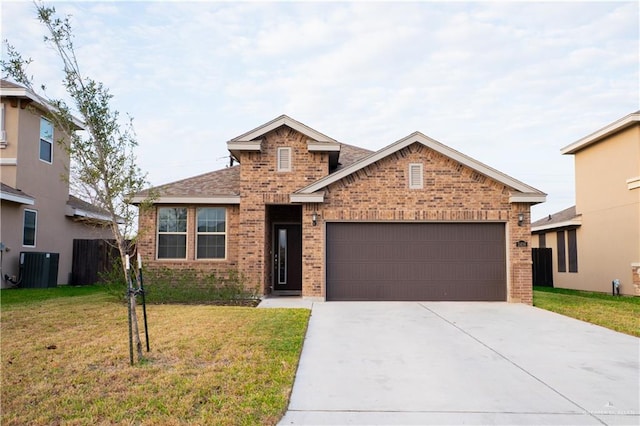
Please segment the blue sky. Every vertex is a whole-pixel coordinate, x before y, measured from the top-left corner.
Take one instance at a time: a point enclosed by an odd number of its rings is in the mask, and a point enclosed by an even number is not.
[[[225,142],[284,113],[341,142],[377,150],[416,130],[547,193],[547,203],[532,207],[533,220],[574,204],[574,157],[561,155],[559,149],[640,108],[639,2],[629,2],[259,2],[84,2],[53,2],[60,14],[71,14],[79,62],[84,73],[110,87],[116,109],[133,117],[139,144],[138,160],[153,186],[224,167],[228,160]],[[2,39],[7,39],[25,56],[34,59],[30,69],[37,82],[47,84],[49,95],[62,96],[60,64],[52,50],[43,44],[44,28],[37,22],[31,1],[4,1],[0,6]]]

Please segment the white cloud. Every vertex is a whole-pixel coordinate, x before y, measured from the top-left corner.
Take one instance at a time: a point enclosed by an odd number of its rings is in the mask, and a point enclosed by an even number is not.
[[[638,2],[476,2],[354,3],[168,2],[79,2],[55,4],[60,11],[72,13],[80,61],[86,73],[108,85],[114,95],[114,106],[134,116],[140,144],[139,161],[155,185],[225,166],[226,140],[284,113],[344,142],[377,149],[417,130],[548,193],[549,202],[534,208],[534,217],[559,210],[573,203],[573,158],[559,155],[559,148],[640,107]],[[41,43],[44,32],[33,16],[33,4],[4,2],[2,13],[2,36],[11,40],[22,53],[35,59],[31,72],[59,93],[60,72],[54,53]]]

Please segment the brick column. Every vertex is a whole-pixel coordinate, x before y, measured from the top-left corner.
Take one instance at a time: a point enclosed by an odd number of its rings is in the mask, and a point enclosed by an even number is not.
[[[631,265],[632,271],[633,291],[633,295],[636,296],[640,296],[640,263],[632,263]]]
[[[531,237],[530,228],[530,205],[521,203],[512,204],[508,222],[509,232],[508,250],[510,259],[510,266],[511,284],[509,289],[508,300],[509,302],[533,304],[532,279]],[[518,224],[518,217],[521,213],[524,217],[522,225]]]

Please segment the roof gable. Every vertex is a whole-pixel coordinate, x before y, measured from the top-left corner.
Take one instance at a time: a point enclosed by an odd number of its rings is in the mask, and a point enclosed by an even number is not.
[[[575,142],[561,149],[561,154],[574,154],[581,150],[601,141],[614,134],[634,125],[640,124],[640,111],[637,111],[626,116],[618,120]]]
[[[507,175],[457,151],[419,132],[415,132],[392,144],[359,160],[351,165],[333,173],[296,192],[300,194],[310,194],[320,190],[337,181],[414,143],[419,143],[476,171],[517,191],[521,194],[512,197],[511,202],[531,202],[535,203],[544,202],[546,198],[546,194]]]
[[[337,141],[287,116],[284,114],[248,132],[234,138],[227,142],[249,142],[260,138],[267,133],[281,126],[285,125],[303,134],[309,138],[317,142],[322,142],[336,144]]]

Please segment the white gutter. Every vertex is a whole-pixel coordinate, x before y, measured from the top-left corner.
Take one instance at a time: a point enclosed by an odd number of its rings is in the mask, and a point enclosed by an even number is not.
[[[36,201],[32,198],[26,196],[22,196],[15,194],[3,192],[0,192],[0,199],[3,200],[14,202],[27,205],[34,205]]]
[[[565,221],[558,222],[546,225],[541,225],[531,228],[531,232],[535,232],[540,231],[561,228],[570,227],[581,226],[581,218],[576,218]]]
[[[240,196],[228,195],[220,195],[222,196],[199,197],[177,197],[175,196],[159,197],[152,200],[154,204],[240,204]],[[138,204],[147,200],[147,197],[143,197],[135,196],[130,203],[134,204]]]

